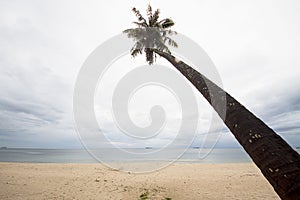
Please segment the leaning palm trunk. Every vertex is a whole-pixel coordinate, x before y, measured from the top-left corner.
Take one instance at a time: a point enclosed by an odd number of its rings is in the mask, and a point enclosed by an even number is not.
[[[273,187],[279,196],[283,199],[296,199],[300,198],[300,155],[295,151],[278,135],[261,120],[254,115],[236,100],[222,89],[215,84],[200,73],[181,61],[179,61],[173,56],[162,51],[154,50],[154,52],[168,60],[171,64],[191,82],[212,106],[222,119],[222,109],[219,103],[214,105],[213,101],[226,101],[226,116],[223,121],[246,151],[263,174]]]
[[[168,36],[176,33],[170,30],[175,23],[169,18],[158,21],[160,11],[157,9],[153,15],[151,6],[149,5],[147,9],[148,22],[135,7],[132,10],[138,18],[138,22],[133,22],[140,28],[132,29],[128,29],[124,31],[129,38],[133,38],[136,43],[131,50],[131,55],[134,57],[145,52],[146,54],[146,61],[151,65],[155,60],[155,53],[165,58],[191,82],[212,106],[222,119],[226,125],[231,131],[239,142],[250,156],[254,162],[260,169],[263,174],[271,184],[279,196],[283,199],[299,199],[300,195],[300,155],[292,149],[285,141],[263,122],[222,89],[197,71],[183,62],[176,59],[171,53],[166,44],[177,47],[177,43]],[[226,104],[226,108],[222,107]],[[226,116],[222,115],[226,112]]]

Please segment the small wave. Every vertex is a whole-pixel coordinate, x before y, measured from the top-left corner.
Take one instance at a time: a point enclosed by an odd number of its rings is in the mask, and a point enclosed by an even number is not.
[[[40,155],[44,153],[40,152],[25,152],[23,153],[34,155]]]

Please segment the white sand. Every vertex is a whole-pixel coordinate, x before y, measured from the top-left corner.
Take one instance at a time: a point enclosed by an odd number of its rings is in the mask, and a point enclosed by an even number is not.
[[[115,199],[140,199],[140,194],[147,193],[148,199],[165,199],[167,196],[173,200],[180,199],[279,199],[271,186],[261,174],[259,170],[255,165],[250,163],[242,164],[175,164],[159,171],[145,174],[130,174],[109,169],[99,164],[47,164],[25,163],[0,163],[0,199]]]

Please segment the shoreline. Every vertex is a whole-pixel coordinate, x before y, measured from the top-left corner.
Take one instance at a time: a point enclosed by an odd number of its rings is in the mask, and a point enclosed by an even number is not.
[[[213,164],[249,164],[254,162],[252,160],[242,161],[236,162],[238,161],[206,161],[202,162],[197,160],[177,160],[173,161],[163,160],[152,160],[136,161],[128,160],[114,161],[102,162],[95,160],[95,162],[84,162],[86,161],[80,162],[66,162],[60,161],[62,162],[58,162],[52,161],[54,162],[44,161],[33,161],[35,162],[29,161],[0,161],[0,165],[2,163],[13,163],[17,164],[18,163],[23,164],[21,163],[27,164],[25,163],[32,164],[80,164],[95,164],[114,163],[162,163],[181,164],[198,164],[202,165],[202,164],[206,165]]]
[[[140,195],[145,195],[150,199],[160,199],[171,198],[172,200],[179,199],[280,199],[271,186],[253,163],[230,163],[216,164],[194,163],[174,163],[167,167],[154,172],[138,174],[124,172],[111,169],[99,163],[82,163],[78,164],[70,163],[22,163],[0,162],[0,198],[3,199],[121,199],[125,200],[134,199],[140,199]]]

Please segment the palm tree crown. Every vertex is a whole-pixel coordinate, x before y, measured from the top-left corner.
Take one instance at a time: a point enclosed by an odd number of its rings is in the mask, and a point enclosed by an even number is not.
[[[140,54],[144,51],[146,55],[146,61],[151,65],[154,61],[156,57],[153,50],[157,49],[157,50],[171,54],[171,53],[166,44],[174,47],[178,46],[176,42],[169,37],[170,36],[177,33],[169,29],[175,24],[169,17],[158,21],[160,12],[158,8],[153,14],[152,8],[149,4],[147,10],[148,21],[141,15],[140,11],[134,8],[132,10],[138,19],[138,21],[132,23],[137,24],[138,28],[128,29],[123,31],[129,38],[133,38],[136,43],[131,50],[131,55],[134,57]]]

